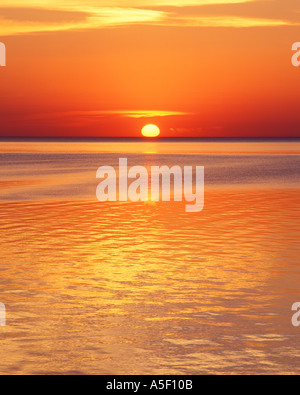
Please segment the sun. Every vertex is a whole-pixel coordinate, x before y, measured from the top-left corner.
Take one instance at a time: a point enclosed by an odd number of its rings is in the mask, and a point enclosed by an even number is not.
[[[155,138],[153,137],[158,137],[160,134],[160,130],[157,126],[152,124],[148,124],[142,128],[142,134],[144,137]]]

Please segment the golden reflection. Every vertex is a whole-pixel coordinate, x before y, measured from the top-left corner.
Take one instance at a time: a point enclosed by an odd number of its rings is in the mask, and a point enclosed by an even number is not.
[[[289,357],[277,355],[281,363],[276,364],[270,355],[274,342],[282,344],[282,350],[293,347],[289,333],[291,329],[284,324],[286,317],[268,315],[288,306],[290,297],[282,293],[282,270],[290,289],[297,289],[299,278],[292,273],[298,263],[299,251],[295,244],[298,239],[299,219],[293,215],[299,203],[299,190],[269,192],[257,189],[250,194],[239,191],[208,192],[206,210],[200,215],[187,215],[179,203],[109,203],[102,205],[92,201],[19,203],[1,203],[0,217],[1,235],[1,296],[9,311],[8,327],[1,329],[0,336],[5,337],[1,353],[2,357],[1,371],[30,372],[136,373],[154,372],[165,373],[196,373],[200,367],[203,372],[236,370],[245,363],[245,368],[255,370],[258,364],[267,371],[284,371],[284,363]],[[245,346],[249,350],[246,362],[240,350]],[[19,361],[25,359],[28,363],[16,366]],[[21,348],[15,342],[16,337],[20,339]],[[263,363],[272,360],[272,367]],[[286,222],[291,224],[290,230],[286,228]],[[274,335],[277,324],[278,336]]]
[[[65,142],[52,142],[50,141],[46,144],[39,142],[27,142],[26,144],[17,141],[11,142],[1,142],[1,149],[3,152],[34,153],[118,153],[146,153],[177,154],[220,154],[225,155],[234,154],[241,155],[245,154],[270,155],[300,155],[300,143],[296,141],[294,142],[271,142],[267,144],[258,142],[253,142],[241,143],[236,141],[230,142],[207,142],[203,141],[183,142],[162,141],[158,142],[150,142],[146,141],[136,142],[130,142],[130,144],[124,144],[124,141],[120,142],[108,142],[100,139],[100,142],[73,142],[69,141],[67,146]]]

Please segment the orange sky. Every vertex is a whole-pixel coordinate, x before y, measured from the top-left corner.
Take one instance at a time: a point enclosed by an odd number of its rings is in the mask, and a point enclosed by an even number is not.
[[[264,136],[300,136],[299,118],[300,86],[300,69],[292,66],[292,44],[300,40],[300,0],[261,0],[253,1],[231,0],[60,0],[0,0],[0,41],[5,43],[7,51],[7,67],[0,68],[0,136],[94,136],[139,136],[142,125],[154,123],[161,127],[162,137]]]

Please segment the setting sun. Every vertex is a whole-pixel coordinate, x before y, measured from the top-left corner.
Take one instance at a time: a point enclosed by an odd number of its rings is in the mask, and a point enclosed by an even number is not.
[[[160,134],[160,129],[155,125],[150,124],[145,126],[144,126],[142,130],[142,135],[145,137],[149,137],[153,138],[154,137],[158,137]]]

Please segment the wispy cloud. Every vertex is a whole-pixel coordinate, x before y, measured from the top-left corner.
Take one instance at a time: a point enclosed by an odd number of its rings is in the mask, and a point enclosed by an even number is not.
[[[260,0],[256,1],[250,0],[151,0],[107,0],[101,1],[101,7],[99,1],[93,0],[26,0],[2,0],[0,8],[0,36],[45,32],[50,32],[71,30],[94,29],[117,26],[125,26],[133,24],[144,24],[170,26],[228,27],[284,26],[300,23],[294,16],[298,7],[293,0],[286,0],[285,6],[288,10],[283,16],[275,11],[283,8],[277,0]],[[266,15],[266,6],[270,12]]]
[[[10,9],[10,18],[8,19],[0,15],[0,35],[5,36],[25,33],[48,32],[72,30],[90,29],[94,29],[112,26],[117,26],[128,25],[134,23],[158,23],[164,18],[165,12],[154,10],[111,8],[87,9],[85,6],[81,11],[74,11],[68,19],[66,14],[65,20],[60,20],[65,11],[61,9],[57,16],[58,20],[56,21],[51,20],[41,21],[39,15],[43,15],[43,10],[35,9],[31,9],[34,13],[35,17],[30,20],[26,20],[14,19],[12,9]]]
[[[187,115],[191,115],[190,113],[171,111],[148,110],[144,111],[139,110],[137,111],[104,111],[100,112],[103,114],[112,115],[118,115],[131,118],[148,118],[165,117],[170,116]]]
[[[188,17],[174,18],[170,19],[170,25],[177,26],[203,27],[231,27],[235,28],[252,27],[261,27],[282,26],[287,25],[287,22],[283,20],[258,18],[253,18],[233,16],[206,16],[202,17]]]
[[[25,119],[44,119],[55,118],[82,117],[95,118],[93,119],[104,117],[114,117],[137,118],[149,118],[168,117],[173,116],[192,115],[191,113],[174,111],[160,110],[133,110],[129,111],[125,110],[108,110],[110,111],[102,110],[96,111],[71,111],[67,112],[47,113],[43,113],[27,115]]]
[[[1,6],[6,7],[20,7],[39,8],[73,10],[77,9],[78,10],[86,7],[95,9],[105,7],[140,8],[162,6],[171,6],[182,7],[194,5],[196,6],[218,4],[233,4],[250,2],[255,0],[101,0],[101,7],[98,0],[22,0],[1,0]]]

